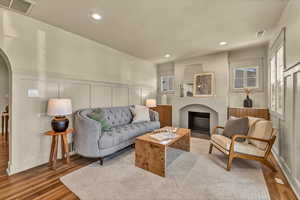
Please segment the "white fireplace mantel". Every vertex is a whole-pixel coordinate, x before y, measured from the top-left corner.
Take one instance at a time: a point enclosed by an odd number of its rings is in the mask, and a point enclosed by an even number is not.
[[[172,122],[173,126],[175,126],[179,127],[180,125],[180,111],[186,107],[192,105],[197,105],[210,109],[218,114],[218,124],[222,126],[223,125],[224,125],[227,119],[227,109],[228,105],[227,98],[221,97],[223,98],[218,98],[217,96],[205,98],[191,97],[181,97],[173,96],[169,98],[169,102],[172,106]]]

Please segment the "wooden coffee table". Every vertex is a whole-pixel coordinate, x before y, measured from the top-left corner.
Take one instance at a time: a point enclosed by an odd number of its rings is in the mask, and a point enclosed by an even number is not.
[[[179,149],[190,152],[190,137],[191,133],[190,129],[179,128],[176,133],[180,136],[166,141],[159,141],[154,139],[148,136],[156,133],[148,133],[142,136],[137,137],[135,141],[135,164],[136,166],[149,171],[165,178],[166,170],[166,160],[167,160],[166,156],[167,148],[170,147]]]

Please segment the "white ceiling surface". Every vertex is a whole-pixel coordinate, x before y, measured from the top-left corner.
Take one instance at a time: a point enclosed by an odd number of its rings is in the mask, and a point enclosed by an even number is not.
[[[36,0],[36,4],[29,16],[64,29],[140,58],[152,61],[159,62],[164,61],[163,57],[167,52],[172,55],[171,59],[188,57],[196,55],[202,55],[214,52],[232,49],[242,46],[259,44],[267,41],[271,31],[278,21],[282,12],[286,5],[287,0]],[[88,16],[93,12],[99,12],[104,18],[100,21],[94,21]],[[268,31],[262,40],[256,38],[256,32],[263,29]],[[222,48],[218,44],[222,41],[226,41],[230,44]]]

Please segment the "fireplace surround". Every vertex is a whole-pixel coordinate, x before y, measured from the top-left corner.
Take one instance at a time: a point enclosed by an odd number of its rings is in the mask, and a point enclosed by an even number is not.
[[[198,112],[188,111],[188,128],[191,129],[192,133],[198,133],[203,134],[210,135],[210,113],[204,112]]]

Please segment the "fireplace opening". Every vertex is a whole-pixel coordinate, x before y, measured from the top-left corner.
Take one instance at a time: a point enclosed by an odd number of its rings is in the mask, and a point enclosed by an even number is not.
[[[210,135],[210,113],[194,112],[188,112],[188,128],[191,129],[193,135],[194,134],[204,134],[208,136]]]

